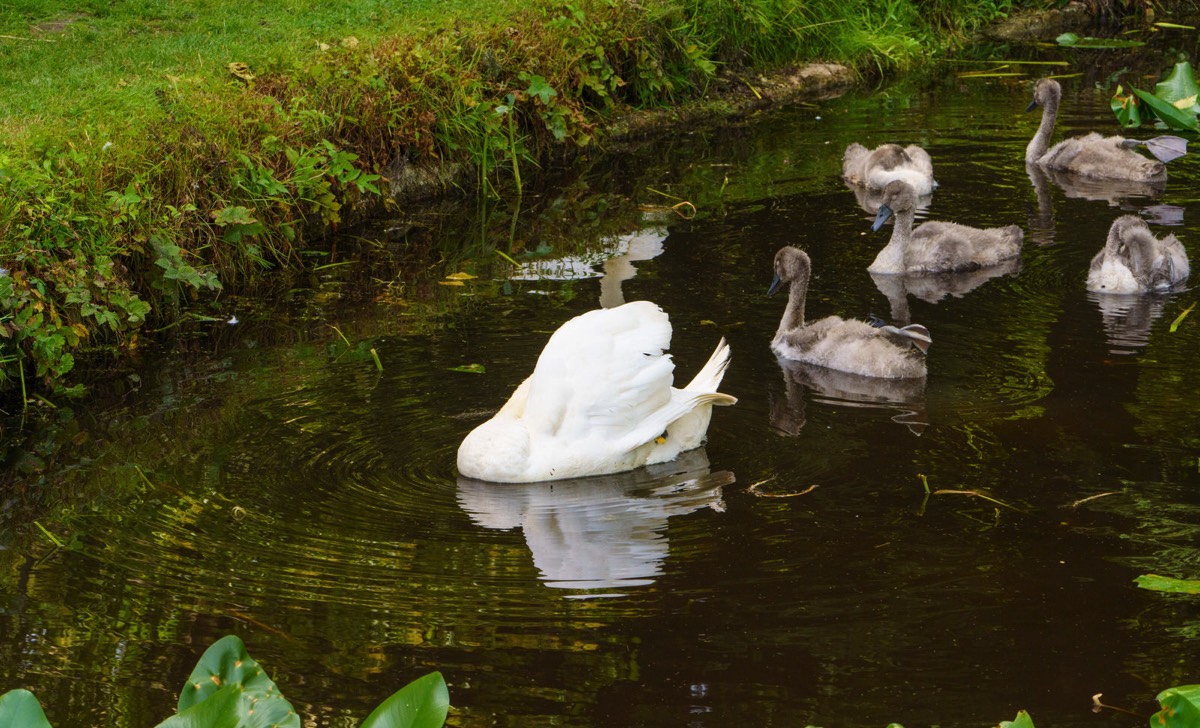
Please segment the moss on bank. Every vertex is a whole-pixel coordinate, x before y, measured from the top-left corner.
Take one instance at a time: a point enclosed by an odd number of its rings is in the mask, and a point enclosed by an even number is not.
[[[670,107],[707,98],[719,79],[742,79],[757,71],[806,60],[839,60],[861,74],[884,72],[921,60],[1010,9],[1008,0],[754,1],[710,0],[581,0],[575,3],[536,2],[489,20],[478,17],[406,34],[384,33],[366,42],[350,36],[291,57],[210,63],[205,73],[183,77],[165,73],[146,93],[141,113],[121,119],[123,105],[71,127],[52,117],[23,122],[17,140],[0,148],[0,261],[0,389],[26,398],[36,391],[69,391],[75,355],[88,350],[134,348],[148,321],[169,326],[189,304],[249,286],[274,269],[303,265],[303,249],[354,217],[408,202],[402,193],[418,178],[440,179],[472,193],[515,195],[541,159],[595,146],[631,110]],[[78,32],[87,32],[87,15],[71,20]],[[118,88],[121,78],[102,80]],[[4,127],[17,127],[10,113]]]

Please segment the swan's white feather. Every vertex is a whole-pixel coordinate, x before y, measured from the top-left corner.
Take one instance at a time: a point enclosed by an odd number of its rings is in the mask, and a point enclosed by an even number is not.
[[[458,468],[464,476],[499,482],[532,482],[617,472],[671,459],[702,444],[713,405],[735,403],[735,398],[716,392],[729,358],[728,346],[722,341],[699,375],[684,390],[673,388],[674,365],[666,351],[670,347],[671,327],[667,315],[652,302],[633,302],[619,307],[588,312],[565,323],[550,337],[532,373],[495,416],[466,436],[458,452]]]

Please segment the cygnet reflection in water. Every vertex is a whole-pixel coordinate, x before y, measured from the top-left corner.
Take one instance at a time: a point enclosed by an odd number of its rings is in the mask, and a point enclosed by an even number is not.
[[[1030,239],[1041,246],[1054,243],[1055,231],[1054,204],[1052,194],[1053,187],[1059,187],[1067,198],[1101,201],[1124,212],[1138,213],[1151,223],[1166,225],[1183,225],[1183,207],[1166,204],[1152,204],[1165,192],[1166,180],[1148,181],[1116,180],[1082,177],[1059,170],[1040,167],[1034,164],[1026,164],[1026,171],[1037,196],[1037,212],[1030,214],[1028,223]]]
[[[925,406],[925,379],[887,379],[857,375],[778,357],[778,362],[783,374],[783,396],[772,390],[769,403],[771,428],[786,436],[797,436],[807,422],[807,390],[813,392],[813,401],[838,406],[889,410],[898,412],[890,419],[905,426],[916,435],[920,435],[928,423]]]
[[[902,325],[911,323],[911,313],[908,301],[910,295],[930,303],[936,304],[947,296],[960,298],[992,279],[1020,272],[1023,261],[1019,258],[1012,258],[992,266],[972,271],[917,274],[870,274],[877,288],[889,300],[891,319]]]
[[[1088,292],[1088,298],[1099,308],[1110,353],[1120,355],[1136,354],[1148,344],[1153,325],[1163,314],[1165,303],[1171,299],[1168,294],[1111,294]]]
[[[681,455],[677,460],[620,474],[543,483],[499,484],[459,477],[457,484],[459,506],[481,527],[503,530],[521,528],[541,578],[549,587],[582,590],[608,590],[650,585],[662,572],[662,566],[669,553],[668,519],[708,507],[723,512],[722,488],[736,481],[729,471],[712,472],[703,447]],[[622,596],[618,594],[589,591],[573,597]]]
[[[541,280],[577,280],[600,277],[600,307],[613,308],[625,303],[621,285],[623,281],[633,278],[638,272],[633,262],[652,260],[664,251],[663,243],[668,234],[666,228],[650,227],[627,234],[604,240],[599,249],[578,255],[534,260],[525,263],[509,277],[514,280],[536,281]]]

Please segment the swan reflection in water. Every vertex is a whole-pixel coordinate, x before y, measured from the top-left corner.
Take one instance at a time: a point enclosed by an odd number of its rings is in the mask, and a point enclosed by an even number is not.
[[[1037,197],[1037,212],[1029,216],[1029,237],[1040,245],[1054,243],[1055,223],[1051,190],[1053,186],[1059,187],[1067,198],[1101,201],[1124,212],[1140,214],[1148,223],[1176,226],[1183,224],[1183,208],[1175,205],[1153,203],[1165,192],[1166,180],[1152,181],[1120,180],[1087,178],[1057,170],[1026,164],[1026,170]]]
[[[813,401],[838,406],[882,409],[896,411],[892,420],[905,426],[916,435],[920,435],[928,423],[925,407],[925,379],[890,379],[864,376],[842,372],[780,357],[777,359],[783,375],[783,392],[771,391],[769,399],[771,427],[782,435],[797,436],[806,423],[807,391],[812,391]]]
[[[669,550],[667,531],[668,519],[706,508],[723,512],[722,488],[736,480],[729,471],[712,472],[704,448],[696,448],[673,461],[618,474],[552,482],[521,484],[498,484],[461,477],[457,481],[457,502],[477,525],[497,530],[521,529],[543,582],[549,587],[578,590],[617,590],[652,584],[660,574]],[[618,592],[589,592],[572,595],[575,599],[624,595]]]
[[[907,274],[870,274],[877,288],[889,300],[891,320],[900,325],[911,323],[911,314],[908,301],[910,295],[927,302],[935,304],[947,296],[960,298],[992,279],[1020,272],[1022,265],[1020,258],[1012,258],[991,266],[972,271],[937,273]]]
[[[526,262],[510,276],[514,280],[536,281],[541,280],[577,280],[600,277],[600,308],[614,308],[625,303],[621,286],[622,282],[636,276],[637,272],[634,262],[652,260],[664,251],[663,243],[667,236],[667,228],[649,227],[635,232],[603,240],[598,248],[579,255],[535,260]]]
[[[1170,300],[1170,295],[1165,293],[1149,294],[1117,294],[1089,292],[1088,297],[1099,308],[1110,353],[1118,355],[1136,354],[1148,344],[1153,325],[1163,314],[1165,304]]]

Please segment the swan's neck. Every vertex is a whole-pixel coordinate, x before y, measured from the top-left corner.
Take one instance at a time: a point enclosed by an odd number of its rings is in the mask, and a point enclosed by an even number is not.
[[[788,302],[776,333],[776,340],[789,332],[803,327],[805,323],[805,305],[808,283],[808,274],[791,281],[789,288],[789,295]]]
[[[1043,114],[1037,131],[1027,147],[1025,160],[1030,163],[1035,163],[1044,155],[1048,148],[1051,135],[1056,122],[1060,99],[1054,95],[1050,95],[1043,107]]]
[[[916,212],[910,209],[895,213],[895,221],[889,242],[877,255],[875,259],[868,269],[869,272],[890,274],[895,273],[901,273],[906,271],[905,256],[909,244]]]

